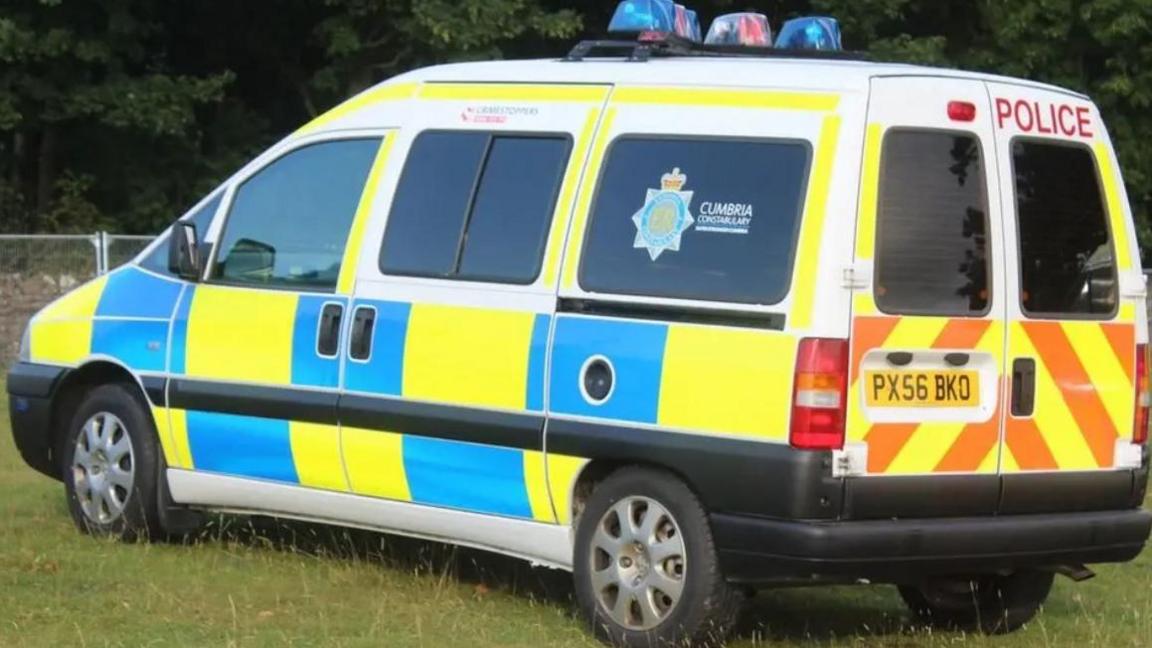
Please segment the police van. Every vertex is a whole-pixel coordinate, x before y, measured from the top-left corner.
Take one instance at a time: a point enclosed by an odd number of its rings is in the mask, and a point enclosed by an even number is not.
[[[156,538],[193,529],[201,511],[256,513],[385,531],[496,551],[573,572],[579,608],[598,637],[630,646],[722,641],[744,593],[769,585],[895,583],[916,616],[932,623],[1004,633],[1027,623],[1046,599],[1055,575],[1090,578],[1088,564],[1131,561],[1147,541],[1152,517],[1142,509],[1148,473],[1148,323],[1136,235],[1115,152],[1097,106],[1082,94],[1034,82],[968,72],[864,61],[838,50],[839,30],[831,19],[797,19],[771,45],[763,15],[722,16],[703,40],[692,14],[663,0],[626,0],[613,21],[614,40],[583,42],[564,60],[454,64],[418,70],[369,89],[285,138],[207,196],[138,259],[65,295],[33,317],[8,382],[14,435],[27,464],[62,481],[79,529],[101,536]]]

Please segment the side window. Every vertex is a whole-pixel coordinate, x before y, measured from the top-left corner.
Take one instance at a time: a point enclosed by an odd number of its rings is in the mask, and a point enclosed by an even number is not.
[[[366,181],[380,144],[380,138],[331,141],[307,146],[287,153],[244,182],[237,190],[218,245],[219,252],[211,277],[224,283],[265,287],[330,290],[335,287],[340,270],[346,242]]]
[[[415,140],[393,202],[379,261],[381,271],[388,274],[527,284],[538,276],[561,182],[570,152],[570,140],[565,136],[500,135],[470,132],[427,132]]]
[[[1117,306],[1117,277],[1105,204],[1091,151],[1084,146],[1019,139],[1012,144],[1021,268],[1022,308],[1029,315],[1111,316]]]
[[[655,137],[622,137],[612,144],[593,204],[580,267],[580,286],[590,292],[775,305],[784,299],[789,290],[811,154],[807,142]]]
[[[210,224],[220,205],[224,192],[220,190],[214,197],[193,213],[186,217],[181,219],[181,222],[189,222],[195,225],[198,237],[202,240]],[[140,266],[157,273],[173,276],[168,267],[168,263],[171,228],[162,235],[163,241],[141,261]]]
[[[883,147],[877,216],[875,301],[885,313],[914,315],[977,316],[986,313],[990,303],[987,198],[985,168],[978,139],[973,135],[935,131],[895,130],[886,135]]]

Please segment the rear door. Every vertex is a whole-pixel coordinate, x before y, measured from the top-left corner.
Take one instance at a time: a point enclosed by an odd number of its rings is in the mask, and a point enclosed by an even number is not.
[[[1012,386],[1002,465],[1005,476],[1004,511],[1009,512],[1123,506],[1131,494],[1130,473],[1116,470],[1140,457],[1132,451],[1137,310],[1142,292],[1134,239],[1120,181],[1105,131],[1096,109],[1086,100],[1068,95],[1006,84],[990,84],[1000,165],[1007,248],[1011,250],[1008,277],[1008,356]]]
[[[966,80],[904,77],[874,79],[870,101],[855,256],[851,380],[847,436],[859,479],[849,480],[846,513],[855,516],[979,514],[994,511],[998,492],[1001,406],[1003,399],[1005,289],[1002,280],[1004,262],[998,196],[992,117],[985,84]]]

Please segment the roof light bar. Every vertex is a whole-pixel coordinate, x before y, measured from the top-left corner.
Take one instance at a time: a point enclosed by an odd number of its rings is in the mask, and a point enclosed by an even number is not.
[[[759,13],[743,12],[723,15],[714,20],[705,39],[705,43],[709,45],[738,45],[754,47],[772,47],[772,32],[766,16]]]
[[[618,5],[607,30],[611,33],[628,33],[632,34],[653,31],[667,33],[675,31],[677,10],[671,0],[625,0]]]
[[[780,32],[775,44],[776,48],[784,49],[838,51],[842,50],[841,32],[838,21],[832,18],[815,16],[792,19],[786,22]]]

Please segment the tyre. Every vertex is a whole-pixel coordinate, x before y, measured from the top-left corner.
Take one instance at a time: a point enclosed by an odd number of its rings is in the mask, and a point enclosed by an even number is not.
[[[94,535],[130,540],[159,538],[162,534],[160,521],[158,479],[162,470],[156,432],[151,415],[129,387],[117,383],[94,388],[82,400],[72,421],[62,439],[63,478],[69,507],[73,519],[80,531]]]
[[[711,645],[722,643],[736,620],[740,597],[722,576],[706,513],[693,492],[677,478],[657,470],[635,467],[618,470],[595,487],[577,523],[574,571],[576,595],[582,615],[597,637],[613,645],[632,647]]]
[[[902,586],[898,589],[904,601],[918,618],[935,626],[994,634],[1010,633],[1020,628],[1034,617],[1049,595],[1054,579],[1054,573],[1026,570],[1005,575],[985,576],[970,578],[941,579],[915,586]]]

